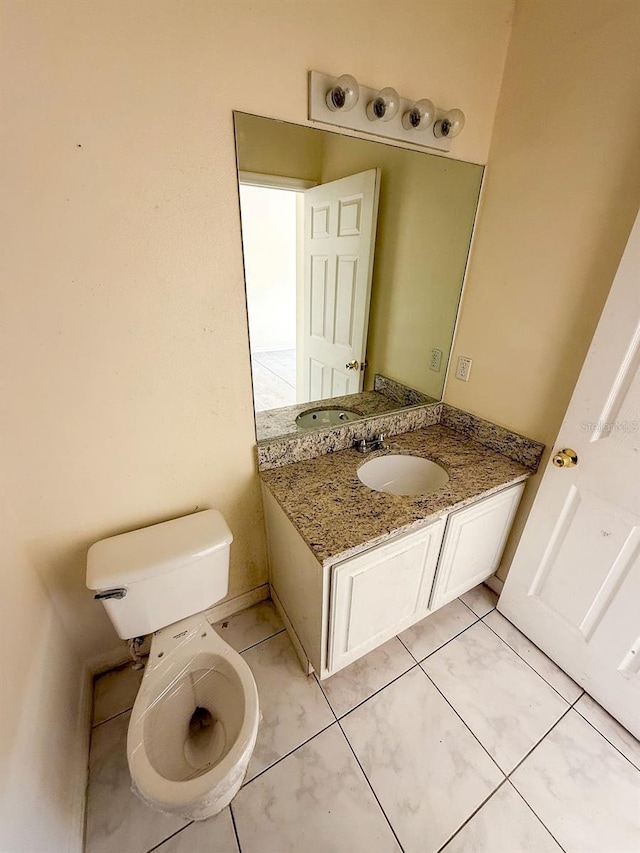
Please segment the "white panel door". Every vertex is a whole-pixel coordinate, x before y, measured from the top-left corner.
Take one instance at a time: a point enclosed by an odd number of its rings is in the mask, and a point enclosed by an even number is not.
[[[549,462],[497,608],[540,647],[628,729],[640,738],[640,261],[640,216],[636,221],[558,437],[556,449],[571,448],[579,455],[576,467],[556,467]]]
[[[429,599],[445,525],[443,518],[428,527],[399,537],[388,543],[372,548],[332,567],[329,648],[329,671],[333,673],[347,665],[427,615]]]
[[[304,277],[302,354],[304,401],[310,401],[359,392],[363,386],[363,374],[359,367],[365,357],[380,180],[380,169],[373,169],[309,189],[305,193],[304,218]],[[347,363],[357,361],[358,367],[348,368]]]

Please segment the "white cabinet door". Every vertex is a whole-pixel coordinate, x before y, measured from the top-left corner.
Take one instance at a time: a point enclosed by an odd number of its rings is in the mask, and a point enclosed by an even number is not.
[[[499,563],[524,486],[521,483],[455,512],[451,513],[448,519],[446,533],[430,603],[430,610],[435,610],[477,585],[494,573]]]
[[[344,667],[414,623],[427,614],[430,594],[445,526],[444,518],[427,527],[399,537],[388,544],[379,546],[335,565],[332,569],[331,607],[329,641],[329,671],[332,673]]]

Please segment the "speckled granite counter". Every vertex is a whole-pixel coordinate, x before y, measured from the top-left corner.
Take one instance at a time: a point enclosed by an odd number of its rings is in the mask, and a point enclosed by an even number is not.
[[[357,468],[384,451],[363,455],[351,448],[312,459],[262,471],[260,477],[319,561],[325,564],[351,556],[392,536],[422,526],[424,522],[525,479],[533,473],[531,469],[442,424],[434,425],[388,439],[389,452],[422,456],[438,463],[447,470],[450,480],[443,488],[423,497],[404,497],[371,490],[357,479]]]

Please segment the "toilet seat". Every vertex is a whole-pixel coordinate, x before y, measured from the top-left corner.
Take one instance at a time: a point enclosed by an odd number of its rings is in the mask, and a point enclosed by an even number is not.
[[[135,790],[142,799],[153,807],[190,820],[207,819],[224,808],[240,789],[256,740],[259,714],[258,695],[252,673],[243,658],[212,629],[202,612],[159,630],[153,635],[149,660],[133,709],[128,731],[127,752],[130,771]]]

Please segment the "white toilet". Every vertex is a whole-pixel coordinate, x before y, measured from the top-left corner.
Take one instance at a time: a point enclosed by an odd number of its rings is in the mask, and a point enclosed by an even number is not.
[[[248,665],[211,627],[202,612],[227,594],[230,546],[233,537],[222,515],[215,510],[208,510],[103,540],[90,547],[87,562],[87,585],[103,603],[120,638],[129,639],[153,633],[148,664],[133,708],[128,731],[127,756],[134,789],[148,805],[189,820],[202,820],[217,814],[232,800],[242,784],[257,736],[259,707],[256,685]]]

